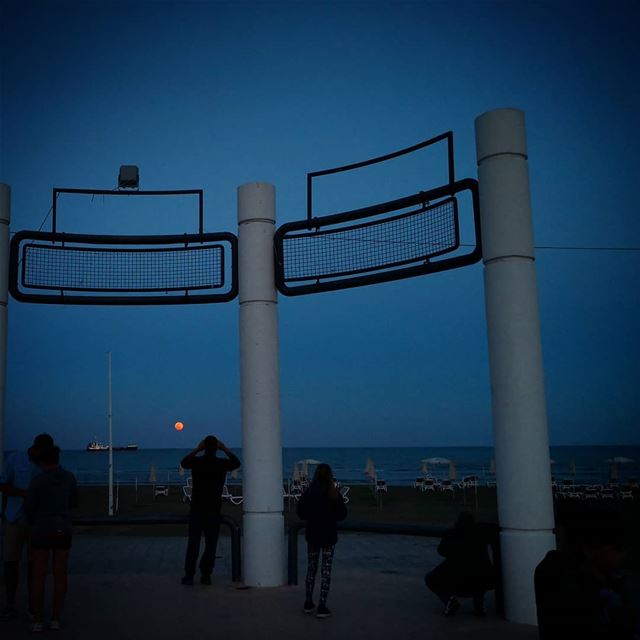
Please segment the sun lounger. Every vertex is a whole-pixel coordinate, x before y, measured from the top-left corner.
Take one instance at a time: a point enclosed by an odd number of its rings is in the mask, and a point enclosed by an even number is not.
[[[387,493],[387,488],[386,481],[384,480],[376,480],[375,485],[375,489],[376,493],[383,492]]]
[[[414,480],[413,487],[417,489],[421,489],[426,478],[422,477],[418,477]]]
[[[438,484],[435,480],[431,479],[425,479],[422,485],[421,490],[422,492],[431,491],[435,491],[438,486]]]
[[[169,491],[169,487],[166,485],[154,485],[154,498],[158,496],[163,496],[168,497]]]
[[[444,480],[440,483],[439,490],[442,491],[447,491],[451,492],[455,494],[455,489],[451,480]]]
[[[192,494],[192,487],[191,485],[187,485],[182,487],[182,491],[183,495],[182,499],[183,503],[191,502]]]
[[[222,499],[227,500],[231,502],[232,504],[236,505],[242,503],[244,497],[240,496],[235,496],[229,492],[227,485],[226,484],[223,486]]]
[[[285,487],[283,487],[283,499],[293,500],[297,502],[301,496],[302,492],[300,486],[296,484],[291,484],[288,489]]]
[[[622,500],[633,500],[634,498],[632,487],[629,485],[624,485],[622,486],[621,486],[619,491],[619,495]]]
[[[596,486],[586,486],[581,498],[585,500],[596,500],[600,498],[600,488]]]
[[[459,488],[470,488],[478,486],[478,479],[476,475],[467,476],[463,477],[461,481],[458,484]]]

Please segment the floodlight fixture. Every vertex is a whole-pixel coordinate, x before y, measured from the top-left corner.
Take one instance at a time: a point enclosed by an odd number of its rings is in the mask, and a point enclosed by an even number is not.
[[[137,166],[133,165],[121,165],[120,167],[118,179],[118,188],[139,189],[139,170]]]

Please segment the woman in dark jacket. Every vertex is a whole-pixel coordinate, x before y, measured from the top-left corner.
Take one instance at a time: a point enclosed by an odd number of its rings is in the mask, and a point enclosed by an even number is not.
[[[306,578],[306,597],[304,605],[304,613],[312,613],[314,608],[313,593],[320,555],[322,550],[320,601],[315,616],[323,619],[332,615],[326,606],[330,585],[332,564],[335,546],[337,542],[337,531],[336,522],[346,518],[347,510],[342,497],[336,488],[331,467],[327,464],[319,464],[310,485],[301,497],[297,506],[297,515],[302,519],[307,521],[305,536],[308,550],[308,566]]]
[[[476,523],[473,513],[463,512],[459,516],[453,528],[445,532],[437,551],[446,560],[425,576],[426,585],[437,595],[445,606],[443,613],[447,616],[453,615],[460,605],[456,597],[472,597],[476,615],[484,615],[484,595],[487,590],[495,588],[494,569],[488,554],[488,541],[485,534]]]

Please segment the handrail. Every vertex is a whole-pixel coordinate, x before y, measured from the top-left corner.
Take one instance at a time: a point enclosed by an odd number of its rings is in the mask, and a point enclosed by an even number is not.
[[[163,515],[155,514],[148,516],[82,516],[73,518],[73,525],[78,526],[107,526],[130,525],[162,525],[187,524],[189,520],[188,514],[169,514]],[[231,570],[233,582],[240,582],[242,578],[241,561],[241,529],[234,519],[224,515],[220,515],[220,524],[229,527],[231,540]]]
[[[385,523],[340,522],[336,524],[339,531],[345,531],[369,533],[377,533],[391,535],[405,535],[441,538],[450,527],[439,525],[416,525]],[[480,523],[476,525],[486,530],[488,543],[491,547],[496,575],[495,597],[496,603],[496,611],[500,616],[504,616],[504,598],[502,580],[499,526],[487,523]],[[287,533],[288,537],[288,585],[298,585],[298,533],[306,527],[306,522],[300,521],[289,525]]]

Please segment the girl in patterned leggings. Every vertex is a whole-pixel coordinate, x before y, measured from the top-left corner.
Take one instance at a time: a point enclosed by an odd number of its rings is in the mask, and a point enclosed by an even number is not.
[[[304,613],[312,613],[315,607],[313,600],[313,592],[319,563],[321,571],[320,599],[316,612],[316,618],[325,618],[331,615],[326,603],[330,587],[332,565],[335,546],[337,542],[337,529],[336,522],[345,518],[348,513],[342,497],[336,488],[331,467],[326,464],[319,464],[311,483],[298,502],[297,513],[300,518],[307,521],[305,536],[308,548],[308,566],[306,578],[306,597],[304,605]]]

